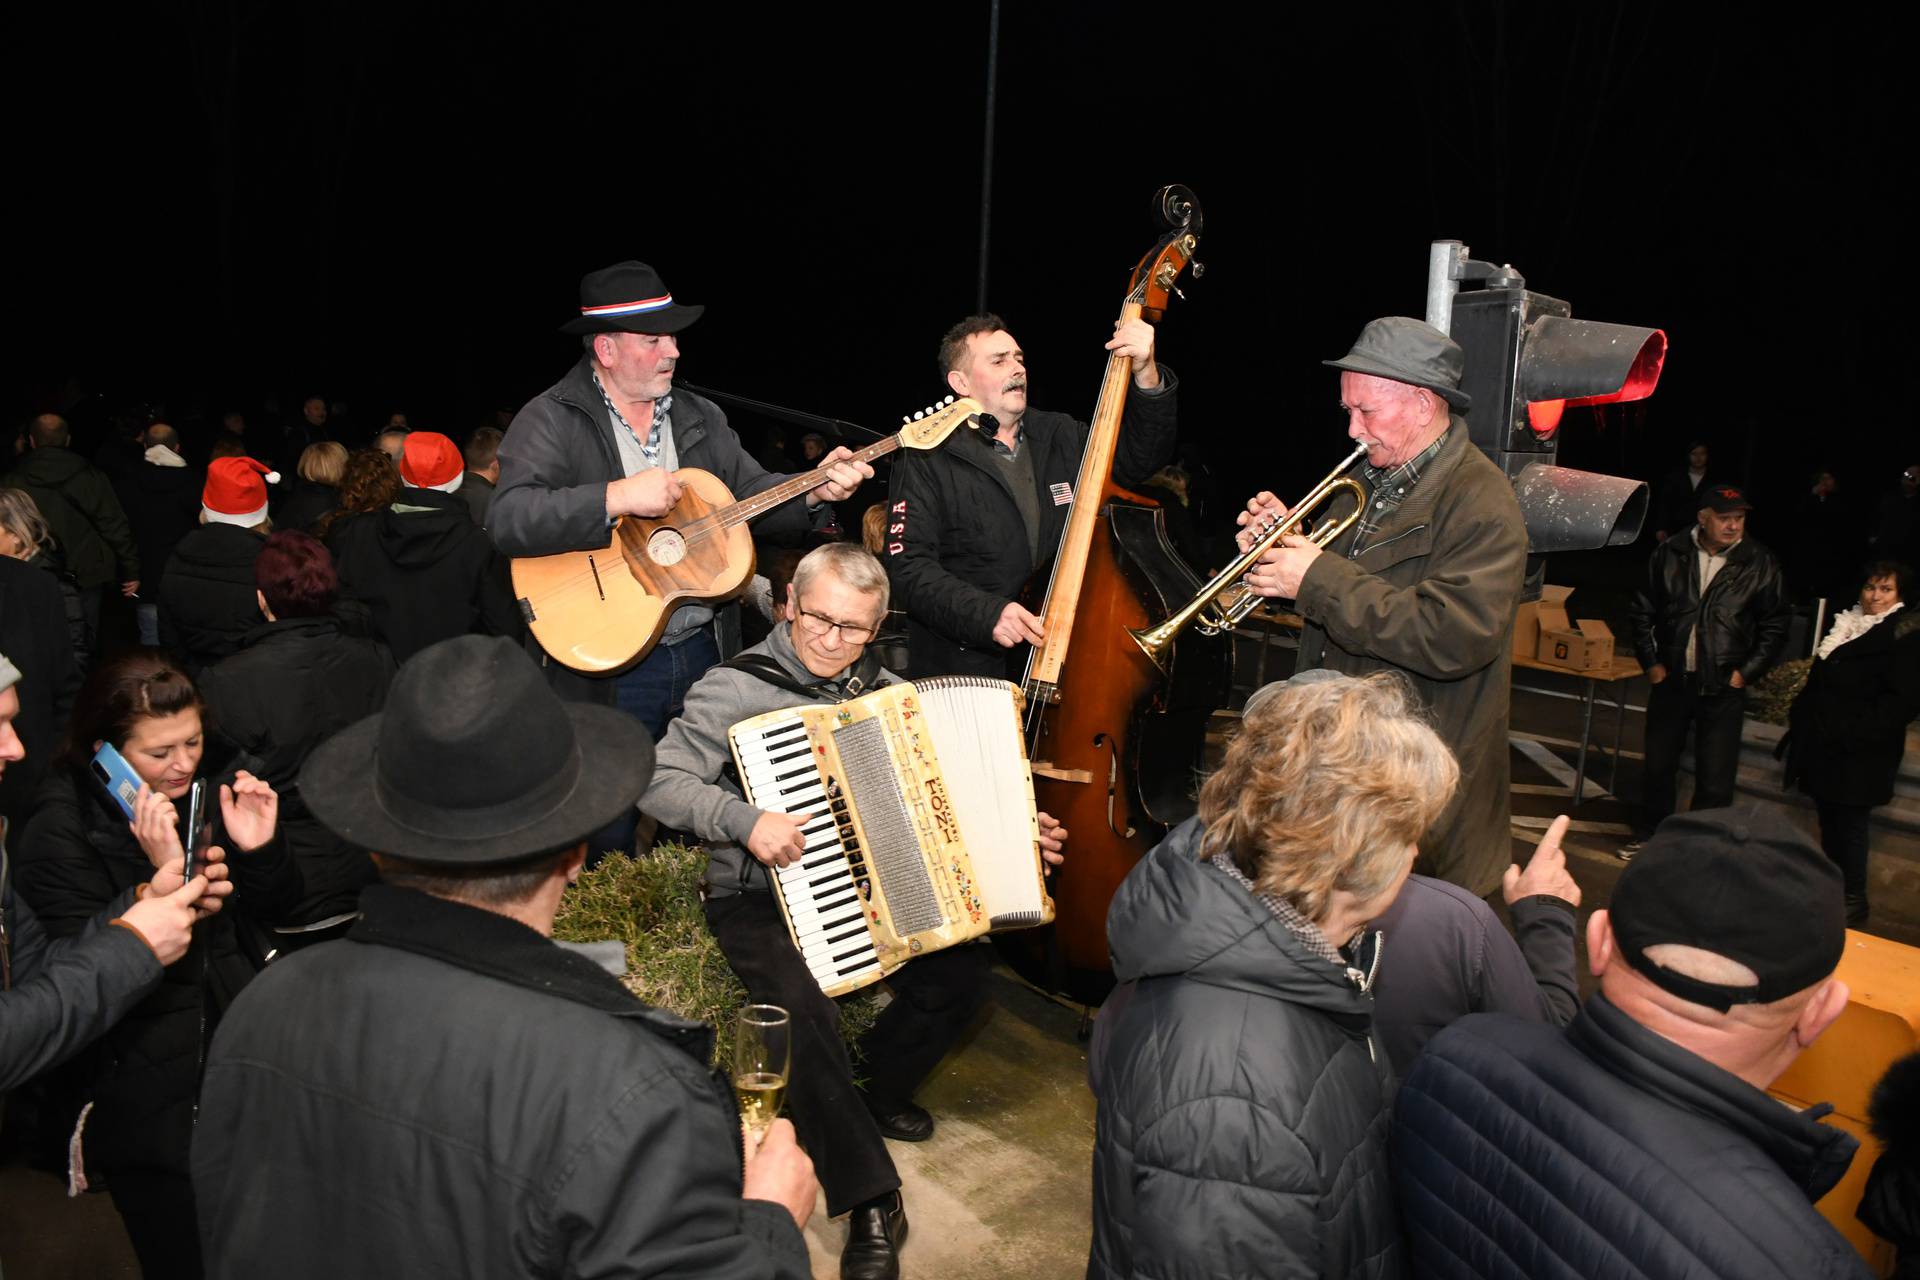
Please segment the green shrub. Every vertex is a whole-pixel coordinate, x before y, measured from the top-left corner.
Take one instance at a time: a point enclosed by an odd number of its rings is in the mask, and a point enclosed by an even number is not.
[[[1749,689],[1745,713],[1749,718],[1776,725],[1786,725],[1791,705],[1805,685],[1812,662],[1809,657],[1779,664]]]
[[[747,996],[707,927],[697,890],[708,859],[703,848],[661,843],[644,859],[611,853],[567,892],[555,922],[554,937],[568,941],[618,940],[625,945],[628,969],[625,984],[646,1002],[716,1027],[716,1066],[725,1069],[730,1061],[733,1020]],[[840,1001],[841,1031],[851,1048],[878,1014],[877,984]]]

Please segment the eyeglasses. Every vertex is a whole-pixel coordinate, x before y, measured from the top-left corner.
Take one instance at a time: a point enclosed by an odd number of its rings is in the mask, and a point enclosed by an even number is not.
[[[866,644],[877,634],[877,627],[837,621],[801,607],[798,611],[799,621],[806,633],[815,637],[823,637],[835,632],[839,641],[852,644]]]

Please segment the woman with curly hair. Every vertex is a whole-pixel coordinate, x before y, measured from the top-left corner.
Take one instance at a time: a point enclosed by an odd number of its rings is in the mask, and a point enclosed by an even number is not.
[[[1359,967],[1367,924],[1392,903],[1411,871],[1418,840],[1459,785],[1459,765],[1412,704],[1403,678],[1385,672],[1360,678],[1316,672],[1277,687],[1248,712],[1220,767],[1201,789],[1199,809],[1128,875],[1108,912],[1108,937],[1120,988],[1103,1009],[1088,1064],[1098,1103],[1090,1280],[1146,1275],[1389,1276],[1403,1271],[1399,1224],[1386,1161],[1392,1068],[1371,1037],[1371,965]]]
[[[386,511],[404,490],[395,462],[386,452],[377,448],[364,448],[355,451],[347,458],[338,483],[338,504],[335,509],[318,519],[312,527],[313,534],[331,545],[335,531],[351,518]]]

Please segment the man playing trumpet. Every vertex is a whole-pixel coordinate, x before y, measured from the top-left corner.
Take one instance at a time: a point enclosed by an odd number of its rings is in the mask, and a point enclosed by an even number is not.
[[[1453,800],[1419,842],[1419,869],[1483,896],[1498,888],[1511,854],[1507,731],[1513,622],[1524,575],[1527,538],[1515,494],[1504,474],[1471,443],[1463,419],[1471,400],[1459,388],[1465,354],[1447,335],[1417,319],[1390,317],[1369,322],[1346,357],[1325,363],[1340,370],[1341,403],[1351,440],[1368,448],[1356,476],[1369,495],[1357,521],[1322,550],[1304,536],[1287,534],[1247,574],[1248,585],[1261,596],[1291,600],[1305,621],[1297,669],[1326,668],[1354,676],[1394,668],[1412,679],[1435,729],[1460,760],[1461,784]],[[1271,492],[1262,491],[1239,517],[1243,552],[1288,510]]]

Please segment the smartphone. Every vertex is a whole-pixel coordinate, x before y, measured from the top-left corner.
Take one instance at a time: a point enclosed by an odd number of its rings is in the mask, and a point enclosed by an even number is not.
[[[195,778],[190,787],[186,824],[181,841],[185,856],[183,871],[183,882],[192,878],[198,866],[200,853],[205,847],[208,828],[208,816],[207,811],[209,788],[206,780]]]
[[[135,802],[143,781],[111,743],[103,742],[91,760],[91,770],[108,793],[118,804],[130,823],[134,818]]]

